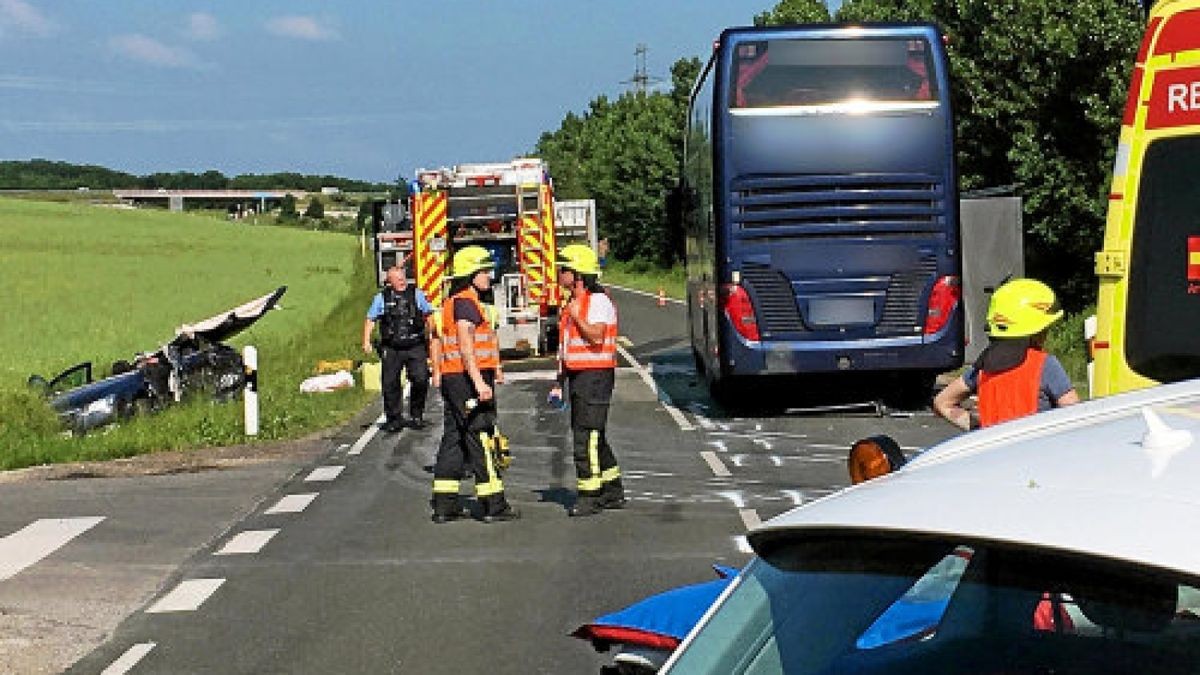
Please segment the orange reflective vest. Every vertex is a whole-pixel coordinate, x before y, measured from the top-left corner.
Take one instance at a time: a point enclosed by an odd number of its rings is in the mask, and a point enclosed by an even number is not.
[[[565,308],[560,317],[560,335],[562,339],[560,350],[564,368],[573,371],[616,368],[616,343],[618,332],[617,323],[605,324],[603,338],[599,344],[592,344],[582,337],[576,322],[570,318]],[[586,320],[590,307],[591,293],[581,288],[578,292],[582,294],[579,299],[581,316]]]
[[[1043,366],[1048,356],[1044,351],[1030,347],[1026,351],[1026,355],[1022,364],[1009,370],[996,373],[988,373],[981,370],[978,374],[978,403],[980,426],[987,427],[1038,412],[1038,403]]]
[[[479,301],[477,293],[473,287],[469,287],[447,299],[443,304],[441,315],[441,373],[446,374],[466,373],[465,364],[459,344],[457,325],[454,315],[455,299],[468,299],[475,305],[483,319],[482,323],[476,325],[474,332],[474,353],[477,366],[481,371],[498,369],[500,363],[499,354],[499,342],[485,309]]]

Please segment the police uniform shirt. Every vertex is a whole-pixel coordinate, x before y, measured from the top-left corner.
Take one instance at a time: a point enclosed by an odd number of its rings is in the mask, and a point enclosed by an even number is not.
[[[384,305],[383,292],[381,291],[375,295],[368,311],[366,318],[372,321],[378,321],[382,316],[384,312]],[[428,300],[422,289],[416,287],[415,292],[416,305],[419,311],[426,316],[433,313],[434,309]]]

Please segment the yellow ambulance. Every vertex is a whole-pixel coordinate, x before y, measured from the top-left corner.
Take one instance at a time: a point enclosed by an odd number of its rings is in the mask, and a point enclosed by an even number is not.
[[[1103,248],[1095,257],[1095,271],[1099,279],[1098,330],[1092,345],[1095,363],[1094,397],[1200,376],[1200,0],[1162,0],[1154,6],[1137,56],[1124,113],[1112,178]]]

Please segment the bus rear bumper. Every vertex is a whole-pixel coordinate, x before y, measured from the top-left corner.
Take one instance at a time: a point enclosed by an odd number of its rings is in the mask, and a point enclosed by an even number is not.
[[[722,362],[724,373],[733,376],[846,372],[873,372],[907,370],[945,371],[960,367],[963,363],[963,350],[960,338],[948,331],[938,339],[926,342],[920,336],[848,341],[777,341],[752,343],[733,339],[725,352]]]

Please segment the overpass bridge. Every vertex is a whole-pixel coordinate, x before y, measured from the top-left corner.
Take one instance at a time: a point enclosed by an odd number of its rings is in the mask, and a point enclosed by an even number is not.
[[[305,200],[308,196],[308,192],[303,190],[242,190],[220,189],[209,190],[201,189],[160,189],[122,189],[113,190],[114,197],[126,204],[137,205],[164,202],[171,211],[182,211],[186,200],[201,201],[245,208],[255,207],[260,214],[279,204],[288,193],[298,200]]]

